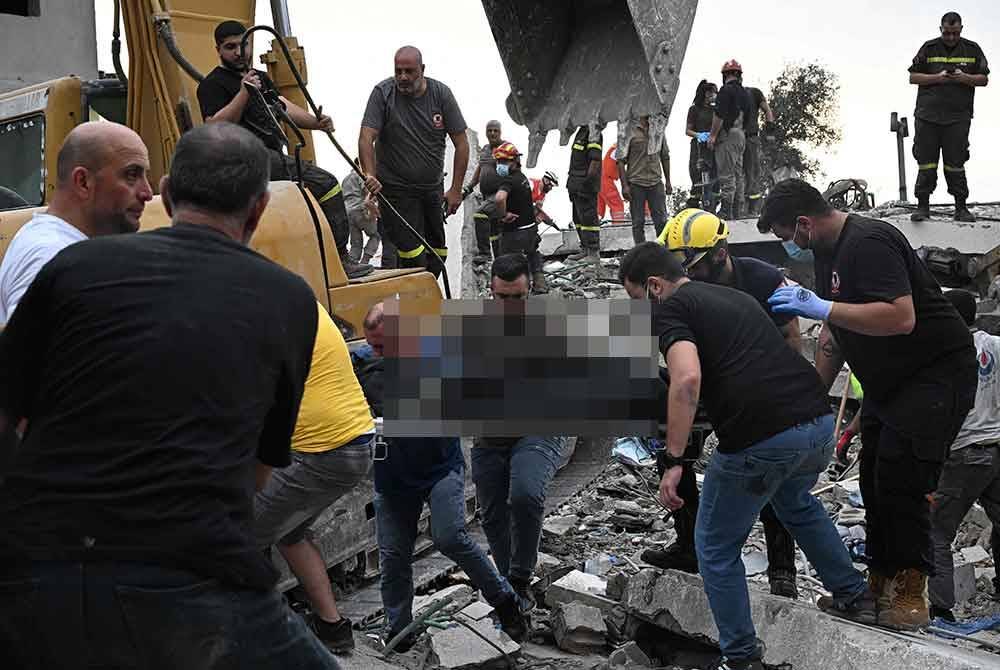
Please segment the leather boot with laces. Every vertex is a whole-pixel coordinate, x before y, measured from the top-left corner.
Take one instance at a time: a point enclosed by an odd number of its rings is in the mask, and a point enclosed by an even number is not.
[[[916,569],[911,568],[898,572],[894,579],[894,586],[891,590],[889,609],[878,611],[878,625],[891,629],[911,631],[927,626],[929,622],[929,603],[927,597],[927,575]]]

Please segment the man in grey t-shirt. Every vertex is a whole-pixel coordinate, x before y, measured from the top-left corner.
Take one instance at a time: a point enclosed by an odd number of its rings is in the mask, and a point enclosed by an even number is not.
[[[376,193],[380,191],[399,213],[430,244],[431,250],[399,220],[399,216],[389,207],[382,208],[382,224],[385,235],[396,249],[398,267],[426,267],[436,275],[441,271],[446,253],[443,206],[446,202],[448,216],[456,211],[462,200],[462,184],[469,158],[469,145],[465,134],[466,123],[451,90],[441,82],[425,77],[421,53],[413,46],[404,46],[395,53],[395,76],[378,83],[373,89],[363,118],[359,141],[359,154],[368,189]],[[456,147],[450,188],[442,194],[446,134]],[[434,254],[441,258],[442,264],[429,257]]]
[[[463,189],[463,195],[469,194],[478,184],[480,194],[479,205],[474,217],[478,251],[475,262],[487,262],[492,257],[499,256],[499,223],[495,215],[496,211],[495,195],[501,182],[496,169],[497,163],[492,151],[503,143],[501,124],[496,120],[490,120],[486,126],[487,143],[480,149],[477,167],[470,181]]]

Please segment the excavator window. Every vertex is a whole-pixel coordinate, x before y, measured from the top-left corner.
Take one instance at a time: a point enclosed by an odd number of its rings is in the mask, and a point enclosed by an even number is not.
[[[45,122],[44,115],[40,113],[14,120],[0,122],[0,156],[17,156],[18,160],[0,161],[0,210],[13,209],[20,207],[44,205],[45,170],[44,165],[44,140]]]

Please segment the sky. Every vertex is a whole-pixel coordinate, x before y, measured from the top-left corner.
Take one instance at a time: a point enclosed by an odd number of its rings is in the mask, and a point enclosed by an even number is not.
[[[667,137],[672,156],[671,177],[675,185],[690,187],[687,171],[688,141],[684,134],[685,114],[700,78],[718,79],[720,64],[733,57],[744,65],[744,83],[768,90],[768,83],[789,63],[819,62],[837,74],[841,84],[839,117],[844,139],[832,152],[818,154],[825,174],[814,183],[822,189],[835,178],[865,178],[879,203],[899,197],[895,134],[888,132],[891,111],[911,119],[917,88],[908,84],[907,67],[922,42],[937,36],[941,14],[952,9],[963,15],[964,37],[978,42],[988,57],[1000,68],[1000,3],[995,0],[959,0],[946,5],[920,0],[842,0],[838,2],[767,0],[744,2],[701,1],[680,75],[680,88],[670,116]],[[502,120],[505,138],[526,151],[528,132],[508,118],[504,102],[510,87],[481,3],[474,0],[380,0],[364,3],[330,2],[326,0],[289,0],[290,28],[306,51],[311,94],[335,122],[337,138],[350,151],[354,151],[363,110],[374,83],[392,75],[392,54],[405,43],[422,49],[427,75],[449,84],[469,124],[484,139],[484,124],[493,117]],[[1000,78],[978,91],[970,141],[972,157],[967,167],[972,201],[1000,200],[1000,162],[989,151],[1000,146]],[[110,51],[113,0],[95,0],[100,69],[112,70]],[[569,148],[558,146],[558,133],[551,132],[532,177],[550,168],[563,177],[568,166]],[[317,142],[319,163],[341,176],[347,167],[326,140]],[[569,220],[569,203],[563,188],[550,194],[546,208],[561,225]],[[911,198],[916,166],[910,152],[912,137],[907,139],[907,180]],[[271,24],[269,1],[257,1],[257,22]],[[605,148],[615,140],[613,123],[604,132]],[[941,175],[935,201],[948,201]]]

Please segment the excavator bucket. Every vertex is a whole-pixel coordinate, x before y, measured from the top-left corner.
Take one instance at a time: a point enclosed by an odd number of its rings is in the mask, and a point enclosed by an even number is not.
[[[697,0],[481,0],[512,88],[506,107],[513,121],[530,128],[528,167],[534,167],[549,130],[559,130],[561,145],[565,145],[578,127],[584,125],[601,128],[610,121],[619,121],[619,139],[627,137],[636,118],[650,114],[653,137],[661,137],[678,88],[680,71],[697,8]],[[650,141],[650,150],[655,151],[659,145]],[[627,147],[627,142],[619,141],[619,147]]]

